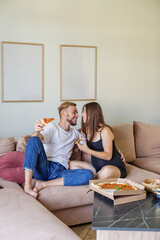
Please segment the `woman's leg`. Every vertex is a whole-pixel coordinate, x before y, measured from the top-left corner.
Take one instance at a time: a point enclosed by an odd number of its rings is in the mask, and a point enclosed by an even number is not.
[[[118,170],[120,169],[116,167],[111,165],[106,165],[108,166],[104,166],[99,172],[97,172],[96,178],[98,179],[113,178],[120,178],[121,174],[120,170]]]
[[[78,161],[72,160],[74,161],[70,161],[69,164],[69,169],[73,170],[74,169],[88,169],[92,171],[94,175],[95,177],[96,175],[96,171],[94,167],[92,166],[93,165],[87,162],[82,161]]]

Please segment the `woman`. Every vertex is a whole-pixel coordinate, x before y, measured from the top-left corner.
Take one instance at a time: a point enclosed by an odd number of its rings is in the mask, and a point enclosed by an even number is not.
[[[117,150],[115,145],[113,131],[112,133],[111,127],[105,124],[103,115],[102,110],[100,106],[97,102],[91,102],[83,106],[82,112],[82,131],[86,137],[87,143],[84,141],[77,144],[80,150],[91,155],[91,161],[94,168],[96,169],[97,175],[96,177],[101,179],[104,178],[109,178],[111,177],[116,178],[118,177],[125,178],[127,174],[126,172],[126,168],[125,164],[121,158],[120,154]]]

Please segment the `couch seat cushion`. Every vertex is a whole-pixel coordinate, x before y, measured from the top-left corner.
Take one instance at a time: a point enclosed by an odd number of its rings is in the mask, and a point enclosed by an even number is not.
[[[159,157],[160,159],[160,124],[159,126],[157,125],[145,124],[141,122],[134,121],[133,123],[134,129],[135,142],[136,150],[136,155],[139,159],[140,157],[144,158],[146,157],[150,158],[154,158]]]
[[[9,137],[7,138],[0,138],[0,156],[1,156],[8,152],[15,150],[15,147],[16,143],[14,137]]]
[[[24,192],[22,188],[21,188],[15,183],[7,182],[0,179],[0,185],[4,187],[3,189],[0,189],[0,228],[1,226],[0,235],[0,239],[9,240],[18,240],[16,239],[27,240],[29,239],[34,240],[63,240],[61,239],[69,240],[73,239],[74,240],[80,240],[80,238],[70,229],[56,217],[51,213],[35,199]]]
[[[160,179],[160,175],[146,170],[140,168],[132,165],[132,164],[127,163],[126,165],[127,167],[127,173],[128,173],[126,178],[138,183],[142,184],[143,180],[146,179],[151,178]]]
[[[111,126],[113,131],[116,145],[118,150],[119,150],[124,154],[126,161],[127,162],[131,162],[136,158],[135,149],[134,141],[133,130],[133,126],[130,124],[121,124],[119,125]]]
[[[159,174],[160,174],[160,159],[158,158],[137,158],[136,160],[132,162],[133,165],[146,170]]]
[[[56,210],[62,209],[69,208],[86,205],[94,203],[93,202],[93,191],[90,191],[88,184],[83,186],[53,186],[42,189],[39,193],[38,200],[46,207],[51,211]]]
[[[24,161],[24,153],[13,151],[7,153],[1,157],[0,158],[0,177],[4,179],[5,180],[12,181],[20,184],[24,183],[25,178],[24,177],[23,165]]]

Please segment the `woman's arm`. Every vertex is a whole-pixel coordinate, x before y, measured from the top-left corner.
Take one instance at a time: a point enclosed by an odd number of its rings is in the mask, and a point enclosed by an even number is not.
[[[108,161],[112,159],[113,149],[113,143],[112,143],[114,138],[113,134],[109,127],[105,127],[102,131],[101,135],[102,139],[102,142],[104,150],[103,152],[100,152],[90,149],[85,142],[82,144],[77,143],[78,146],[80,150],[89,154],[96,157],[101,159],[108,160]]]

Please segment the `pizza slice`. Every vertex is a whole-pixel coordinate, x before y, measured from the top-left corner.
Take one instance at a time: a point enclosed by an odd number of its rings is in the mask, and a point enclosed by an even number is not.
[[[45,126],[49,123],[55,119],[53,118],[44,118],[42,119],[41,120],[42,124]]]
[[[80,142],[80,141],[84,139],[81,137],[76,141],[76,143],[75,144]]]

